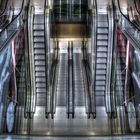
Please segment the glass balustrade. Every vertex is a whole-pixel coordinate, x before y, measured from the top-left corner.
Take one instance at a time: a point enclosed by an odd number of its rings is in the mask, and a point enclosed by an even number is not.
[[[130,36],[131,37],[133,37],[133,40],[140,45],[139,40],[140,42],[140,30],[139,30],[132,25],[134,24],[132,24],[128,21],[122,16],[121,17],[120,24],[122,28],[123,31],[127,32]]]

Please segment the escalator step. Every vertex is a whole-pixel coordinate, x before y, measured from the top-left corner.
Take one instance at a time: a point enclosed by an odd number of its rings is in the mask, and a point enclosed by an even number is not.
[[[104,46],[102,45],[107,46],[108,45],[108,41],[98,41],[97,39],[97,46]]]
[[[96,86],[95,90],[98,91],[105,91],[105,86]]]
[[[97,40],[106,40],[107,41],[108,40],[108,36],[106,35],[102,35],[98,34],[97,36]]]
[[[35,55],[35,60],[44,60],[45,62],[45,56],[43,55]]]
[[[44,77],[36,77],[36,84],[38,82],[42,82],[42,83],[46,82],[46,78]]]
[[[97,81],[94,83],[98,86],[104,86],[106,82],[104,81]]]
[[[45,72],[45,67],[43,66],[36,66],[35,69],[35,71],[41,72]]]
[[[43,43],[39,42],[35,42],[37,43],[34,43],[34,48],[39,49],[37,48],[44,49],[44,43],[42,42]]]
[[[97,28],[97,33],[100,34],[101,33],[102,34],[103,33],[108,34],[108,29],[106,28]]]
[[[35,72],[35,76],[38,77],[45,77],[45,72],[37,72],[39,71]]]
[[[101,69],[106,69],[107,67],[107,65],[105,64],[101,64],[97,63],[96,68],[96,69],[100,70]]]
[[[39,24],[37,23],[44,24],[44,15],[42,14],[35,14],[34,17],[34,24]]]
[[[96,96],[96,106],[104,106],[105,104],[104,95],[105,94]]]
[[[44,30],[44,24],[34,24],[34,25],[33,29],[36,30]]]
[[[43,36],[44,38],[44,31],[40,30],[42,31],[36,30],[34,30],[34,36]]]
[[[97,47],[97,53],[100,52],[106,52],[107,54],[108,48],[106,47]]]
[[[98,52],[97,54],[97,58],[107,58],[107,53],[102,52],[104,53],[100,52]]]
[[[96,73],[98,75],[106,75],[106,70],[97,70]]]
[[[44,40],[44,37],[38,36],[36,37],[34,37],[34,41],[35,43],[38,42],[42,42],[43,44]]]
[[[39,88],[46,88],[46,83],[36,83],[36,87]]]
[[[36,90],[37,94],[41,93],[39,94],[43,93],[46,93],[46,88],[37,88]]]
[[[107,59],[103,58],[98,58],[96,61],[96,63],[101,64],[106,64],[107,63]]]
[[[98,23],[99,21],[103,22],[107,22],[107,14],[98,14]]]
[[[38,60],[36,61],[35,62],[35,66],[45,66],[45,61],[39,60],[41,61]]]
[[[43,49],[36,49],[35,47],[34,52],[34,54],[38,54],[36,55],[40,54],[45,55],[45,50]]]

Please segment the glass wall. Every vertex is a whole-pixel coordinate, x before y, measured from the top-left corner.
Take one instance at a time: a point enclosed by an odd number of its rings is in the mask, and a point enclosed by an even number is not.
[[[54,12],[55,20],[58,22],[84,22],[87,14],[87,10],[88,4],[86,0],[56,0],[54,3]]]

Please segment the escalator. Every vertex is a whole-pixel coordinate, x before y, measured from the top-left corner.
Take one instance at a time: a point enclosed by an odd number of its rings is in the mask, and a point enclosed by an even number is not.
[[[66,99],[67,105],[67,111],[68,117],[69,119],[71,113],[72,117],[73,118],[74,118],[75,110],[75,100],[74,85],[74,80],[73,65],[73,42],[68,42],[68,65],[67,80],[67,92],[66,90],[67,96],[67,101]]]
[[[97,115],[95,120],[89,116],[87,120],[86,110],[85,95],[88,94],[85,89],[85,79],[89,78],[89,85],[91,81],[90,73],[90,69],[86,75],[82,64],[82,52],[81,54],[82,41],[77,41],[76,38],[73,42],[66,39],[60,39],[58,47],[62,50],[67,50],[62,53],[60,50],[60,58],[58,64],[54,63],[54,56],[49,48],[54,47],[49,41],[54,39],[49,36],[50,28],[48,28],[50,25],[50,21],[45,22],[44,15],[38,15],[34,13],[34,7],[32,7],[32,14],[31,16],[32,22],[28,23],[34,27],[29,28],[31,37],[30,40],[31,44],[30,45],[30,65],[32,86],[32,93],[31,93],[28,106],[29,106],[30,122],[30,134],[46,134],[46,132],[49,134],[77,134],[86,134],[93,131],[97,134],[101,133],[98,126],[102,123],[102,133],[107,134],[111,134],[110,126],[111,120],[110,120],[112,113],[110,99],[110,91],[106,90],[108,84],[110,87],[110,83],[108,83],[108,78],[110,78],[110,63],[107,62],[112,59],[110,55],[112,50],[110,50],[109,37],[111,36],[109,25],[110,25],[110,17],[108,17],[108,13],[104,14],[98,14],[97,29],[97,46],[95,63],[96,65],[95,74],[96,72],[95,81],[95,96],[90,98],[91,104],[91,108],[93,108],[93,103],[93,98],[95,99],[97,104],[94,108],[97,108]],[[75,48],[78,48],[79,52],[77,53],[74,52]],[[75,128],[80,127],[80,131]],[[46,29],[47,34],[43,33]],[[85,126],[89,129],[85,130]],[[92,92],[91,88],[89,92]],[[90,111],[93,113],[93,109]],[[49,13],[47,10],[45,12]],[[54,89],[57,87],[57,90]],[[49,117],[51,114],[51,118]],[[71,130],[71,132],[68,131]]]
[[[97,106],[105,106],[106,102],[105,97],[106,91],[106,87],[107,71],[108,57],[107,59],[108,51],[108,46],[109,48],[108,44],[109,42],[108,38],[109,30],[108,26],[109,26],[108,24],[107,15],[98,15],[98,19],[97,23],[98,21],[97,34],[97,46],[96,63],[96,68],[95,73],[96,71],[96,76],[95,80],[96,80],[95,85],[96,101],[97,99],[96,103],[99,103],[95,105]]]
[[[37,100],[36,105],[39,106],[44,106],[46,101],[46,86],[45,69],[45,54],[44,37],[44,16],[42,15],[34,15],[34,24],[33,22],[34,29],[33,33],[34,41],[33,39],[34,47],[34,63],[35,83],[35,87],[36,91],[35,91],[37,95],[36,95]]]
[[[52,33],[51,27],[54,27],[54,32],[58,31],[55,21],[52,22],[53,13],[46,4],[46,0],[45,1],[45,5],[43,11],[44,13],[36,13],[36,7],[30,3],[28,11],[28,37],[27,35],[29,45],[24,51],[23,47],[17,55],[18,57],[24,53],[26,55],[18,59],[19,62],[16,67],[18,72],[16,77],[18,96],[14,133],[18,134],[45,135],[86,135],[90,136],[97,135],[108,135],[121,134],[124,132],[120,129],[127,130],[124,125],[128,121],[125,116],[127,112],[121,110],[124,106],[126,100],[125,93],[129,96],[133,97],[131,93],[128,95],[125,90],[128,85],[126,78],[129,73],[128,69],[126,67],[129,63],[125,61],[129,59],[129,50],[122,48],[127,45],[125,41],[121,44],[123,46],[117,46],[115,41],[117,37],[115,31],[115,22],[114,7],[110,3],[106,5],[105,11],[103,13],[96,9],[98,2],[93,4],[93,8],[89,11],[93,15],[89,15],[89,19],[92,23],[88,25],[90,30],[83,33],[81,29],[81,35],[77,34],[78,38],[73,38],[69,34],[70,38],[62,38],[61,36],[62,32]],[[80,10],[76,11],[76,6],[77,8],[79,3],[75,2],[73,14],[74,17],[72,21],[74,26],[74,19],[78,17],[78,22],[83,22],[84,17],[79,16]],[[138,78],[134,72],[132,78],[135,90],[139,89]],[[67,26],[66,20],[60,18],[56,21],[60,23],[59,24],[64,20],[63,25]],[[140,104],[137,100],[137,106]],[[135,102],[132,98],[131,102]],[[67,14],[62,15],[67,17]],[[85,23],[82,25],[86,26]],[[82,1],[82,6],[84,5]]]
[[[2,121],[3,126],[1,126],[0,131],[0,133],[11,132],[16,132],[21,123],[20,122],[21,118],[17,118],[23,115],[21,115],[21,107],[23,110],[23,101],[25,101],[20,99],[23,98],[23,94],[25,87],[26,86],[21,84],[25,82],[22,74],[24,73],[24,52],[25,46],[23,46],[24,38],[23,34],[24,30],[24,28],[26,25],[24,26],[22,21],[21,18],[22,13],[25,12],[22,6],[28,4],[23,0],[20,6],[20,10],[18,15],[11,19],[10,24],[6,24],[4,28],[1,31],[0,35],[0,39],[1,43],[0,44],[0,48],[1,64],[3,63],[3,57],[6,62],[5,61],[5,65],[1,65],[1,76],[0,84],[2,84],[0,87],[1,105],[5,105],[4,106],[1,111],[2,111],[2,113],[0,117],[0,121]],[[21,20],[19,24],[17,25],[15,24]],[[7,54],[9,56],[6,58]],[[3,76],[5,76],[4,80],[3,77]],[[6,50],[6,55],[5,53]],[[3,79],[4,81],[2,82]],[[1,88],[4,87],[3,89]],[[10,119],[8,118],[11,117]]]

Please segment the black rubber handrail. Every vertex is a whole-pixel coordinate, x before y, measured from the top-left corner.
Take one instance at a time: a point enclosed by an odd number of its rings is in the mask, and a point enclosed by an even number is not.
[[[115,90],[114,84],[115,86],[114,81],[114,77],[115,79],[114,74],[115,74],[114,71],[116,68],[114,68],[115,63],[114,62],[113,60],[112,63],[111,67],[115,69],[112,69],[111,73],[111,89],[112,95],[114,99],[112,104],[112,98],[111,101],[111,108],[113,104],[115,106],[115,110],[112,110],[114,114],[111,114],[115,116],[114,117],[116,117],[115,114],[116,116],[116,109],[117,111],[116,104],[115,95],[113,95],[113,93],[116,93],[114,92]],[[115,37],[116,31],[116,24],[115,20],[116,12],[116,7],[114,1],[115,0],[112,0],[113,15],[113,27],[114,25],[113,32],[113,37],[112,35],[113,42],[113,46],[115,46],[116,46],[115,38],[116,36]],[[114,51],[116,54],[115,49],[115,48],[113,47],[112,53],[114,54]],[[113,58],[112,58],[114,61],[114,55]],[[113,84],[113,86],[112,86],[112,82]]]
[[[47,106],[48,104],[47,100],[48,102],[48,95],[47,97],[48,93],[48,88],[49,90],[48,86],[48,82],[47,84],[48,80],[47,81],[48,77],[48,72],[47,59],[48,59],[47,56],[48,53],[47,46],[48,48],[47,43],[47,39],[46,35],[47,31],[46,26],[46,7],[48,4],[48,0],[45,0],[44,3],[44,39],[45,53],[45,67],[46,71],[45,69],[46,84],[46,103],[45,110],[46,118],[48,118],[48,113],[49,113],[47,108],[49,107]]]
[[[21,14],[23,10],[24,6],[24,1],[26,0],[22,0],[21,10],[20,10],[19,14],[15,16],[9,24],[5,26],[3,30],[1,31],[0,36],[1,36],[6,29],[11,26],[11,25]]]
[[[27,93],[30,92],[31,94],[31,82],[30,78],[31,80],[30,76],[31,78],[30,73],[30,64],[29,49],[29,42],[28,38],[30,37],[28,31],[27,32],[27,47],[26,45],[27,49],[28,52],[24,52],[27,53],[27,57],[29,58],[26,58],[27,64],[27,76],[26,74],[27,78],[26,76],[27,80],[25,84],[26,84],[26,98],[24,112],[24,117],[26,118],[30,117],[27,115],[30,115],[27,108],[28,108],[28,104],[27,101],[28,103],[27,97]],[[26,27],[28,30],[28,22],[29,24],[28,18],[29,14],[30,10],[29,12],[30,6],[30,0],[28,0],[27,7],[26,11],[27,9],[27,16],[26,14],[27,18],[26,16],[27,20]]]
[[[69,82],[70,78],[69,74],[70,72],[70,65],[69,60],[70,56],[69,58],[70,54],[70,42],[68,42],[68,68],[67,66],[68,70],[68,74],[66,75],[68,75],[67,82],[67,108],[68,118],[69,116],[69,99],[70,101],[69,97],[69,93],[70,89],[69,84],[70,86],[70,80]]]
[[[8,1],[9,0],[6,0],[3,11],[0,13],[0,18],[5,12],[7,7]],[[3,0],[3,1],[4,1],[5,0]],[[1,1],[1,3],[2,3],[2,2]]]
[[[37,96],[35,92],[33,95],[33,100],[32,97],[32,91],[31,93],[30,96],[31,94],[30,99],[30,108],[29,117],[32,119],[35,112],[36,104],[37,100],[36,102],[37,98]],[[33,8],[33,13],[30,14],[33,14],[33,23],[31,23],[33,28],[34,24],[35,12],[34,14],[35,11],[35,7],[33,6],[30,7]],[[35,106],[31,106],[34,104],[33,101],[34,103],[35,101]],[[33,30],[32,33],[33,35]],[[32,11],[32,10],[31,9],[31,11]],[[32,47],[32,46],[31,45],[31,47]]]
[[[90,82],[93,82],[90,84],[92,84],[91,86],[93,87],[91,92],[93,92],[89,94],[91,94],[91,106],[92,104],[91,110],[93,114],[93,117],[96,118],[96,96],[95,98],[96,94],[95,96],[96,90],[96,72],[97,74],[96,69],[97,55],[96,57],[97,51],[97,35],[98,21],[98,9],[97,0],[94,0],[94,11],[95,9],[93,17],[94,19],[94,22],[92,18],[92,28],[94,28],[92,32],[93,33],[92,37],[93,43],[94,47],[93,45],[93,50],[95,55],[94,62],[94,70],[92,70],[92,77],[93,75],[92,80],[94,80]]]
[[[84,65],[85,74],[86,80],[85,78],[86,83],[88,98],[88,113],[87,111],[88,115],[88,118],[90,118],[90,115],[89,115],[92,111],[92,105],[91,100],[90,87],[89,89],[90,85],[90,81],[89,78],[90,80],[88,73],[89,73],[88,70],[87,66],[87,62],[86,58],[87,58],[86,48],[84,42],[83,43],[83,53],[84,63],[83,61]]]
[[[134,0],[135,8],[138,14],[140,15],[140,12],[138,8],[136,0]]]
[[[54,108],[55,107],[54,100],[56,88],[57,81],[56,83],[57,79],[56,78],[57,72],[56,74],[57,70],[57,66],[58,62],[57,64],[58,56],[58,42],[56,42],[57,47],[56,45],[54,51],[53,63],[52,61],[53,64],[53,67],[52,72],[53,70],[52,83],[52,119],[54,114],[55,113]]]
[[[118,7],[121,14],[129,23],[139,31],[140,31],[140,27],[135,23],[131,22],[129,18],[125,15],[123,13],[121,10],[120,4],[120,0],[117,0],[118,4]]]
[[[74,68],[73,55],[73,41],[71,41],[71,50],[72,62],[71,66],[72,66],[71,70],[72,72],[72,106],[73,104],[72,109],[73,112],[72,116],[74,119],[74,108],[75,94],[75,89],[74,76]]]

